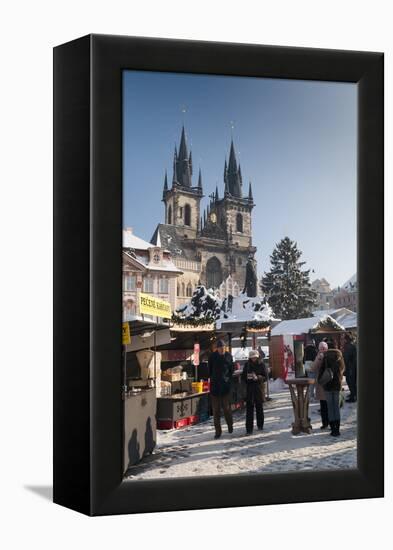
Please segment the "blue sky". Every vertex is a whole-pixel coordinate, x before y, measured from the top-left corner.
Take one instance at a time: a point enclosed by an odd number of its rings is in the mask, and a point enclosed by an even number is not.
[[[286,235],[297,242],[308,268],[313,269],[312,278],[324,277],[334,286],[344,283],[356,270],[357,90],[356,84],[149,72],[125,71],[123,75],[123,156],[124,192],[123,225],[134,227],[134,233],[146,240],[150,239],[158,222],[164,222],[164,207],[161,201],[165,169],[171,184],[174,146],[179,146],[181,128],[184,121],[189,146],[192,150],[194,169],[194,186],[200,166],[206,205],[208,195],[218,186],[220,196],[224,191],[223,174],[224,162],[229,150],[232,132],[238,160],[241,164],[244,191],[248,190],[248,182],[252,181],[255,206],[253,213],[253,243],[257,248],[258,271],[260,275],[270,267],[269,257],[276,243]]]

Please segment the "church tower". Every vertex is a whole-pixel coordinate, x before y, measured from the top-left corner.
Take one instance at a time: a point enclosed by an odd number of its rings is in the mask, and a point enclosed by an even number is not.
[[[229,242],[241,247],[252,247],[252,212],[254,205],[251,183],[250,181],[247,197],[243,195],[243,184],[240,163],[237,162],[233,140],[231,142],[229,157],[229,163],[225,159],[224,172],[224,196],[219,199],[218,188],[211,196],[211,200],[208,209],[207,218],[214,221],[222,231],[224,231]]]
[[[163,201],[165,205],[165,223],[177,227],[184,228],[184,233],[189,238],[195,238],[200,228],[200,202],[203,197],[202,180],[201,170],[199,171],[197,187],[193,187],[192,182],[193,169],[192,156],[192,152],[188,153],[187,141],[184,127],[183,125],[180,142],[179,151],[175,148],[173,162],[173,170],[172,185],[169,189],[167,175],[165,174],[163,193]]]

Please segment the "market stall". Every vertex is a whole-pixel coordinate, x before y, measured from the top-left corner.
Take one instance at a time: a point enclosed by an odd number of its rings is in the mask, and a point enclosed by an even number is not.
[[[336,347],[340,349],[342,345],[342,340],[346,331],[345,328],[332,317],[326,314],[307,318],[281,321],[272,330],[269,344],[270,350],[270,366],[273,378],[281,378],[285,380],[287,377],[300,376],[304,376],[303,358],[305,345],[311,338],[315,340],[316,346],[325,338],[329,338],[333,340]]]
[[[222,338],[223,334],[215,331],[214,325],[207,325],[199,327],[184,324],[171,326],[171,342],[159,347],[162,359],[161,366],[161,394],[157,402],[157,429],[174,429],[205,421],[209,418],[210,412],[208,359],[217,338]]]

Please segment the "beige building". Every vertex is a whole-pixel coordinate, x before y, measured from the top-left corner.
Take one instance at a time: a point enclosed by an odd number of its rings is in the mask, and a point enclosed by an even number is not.
[[[314,309],[316,311],[328,310],[334,307],[334,300],[335,290],[332,290],[329,283],[325,278],[324,278],[314,280],[311,284],[311,288],[317,293],[316,299],[316,303]]]
[[[201,214],[201,201],[203,197],[202,178],[200,169],[196,187],[192,183],[193,166],[192,154],[188,152],[185,131],[183,126],[181,137],[179,151],[175,148],[173,163],[173,175],[171,188],[168,184],[167,174],[165,176],[162,199],[165,207],[165,222],[158,225],[151,240],[153,244],[170,251],[175,265],[184,273],[178,277],[176,288],[176,305],[180,306],[189,300],[198,284],[202,284],[220,294],[227,295],[229,287],[236,295],[244,289],[247,262],[250,256],[254,257],[256,250],[252,243],[252,212],[254,204],[250,182],[247,195],[243,195],[243,187],[241,169],[237,161],[233,141],[230,146],[229,161],[225,160],[224,171],[224,189],[221,197],[218,188],[209,196],[210,200],[205,211]]]
[[[140,317],[139,304],[139,293],[141,292],[153,295],[163,300],[170,302],[173,311],[176,306],[176,298],[177,290],[176,281],[178,277],[182,275],[182,271],[173,263],[170,252],[145,241],[133,234],[132,228],[128,228],[123,231],[123,320],[127,321]]]

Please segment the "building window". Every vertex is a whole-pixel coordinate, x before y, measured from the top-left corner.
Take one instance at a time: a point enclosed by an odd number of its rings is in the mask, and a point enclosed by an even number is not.
[[[155,292],[154,291],[154,279],[151,277],[145,277],[143,281],[143,288],[144,292],[151,293]]]
[[[181,294],[181,288],[180,283],[177,283],[177,296],[180,296]]]
[[[236,228],[237,232],[243,232],[243,218],[241,214],[239,212],[236,217]]]
[[[168,218],[167,222],[168,224],[172,224],[172,207],[173,206],[169,205],[168,210]]]
[[[221,264],[217,257],[213,257],[208,260],[206,267],[206,272],[207,286],[208,288],[217,289],[221,283],[223,279],[222,270]]]
[[[181,287],[182,289],[182,296],[185,296],[185,283],[182,283]]]
[[[191,226],[191,208],[189,204],[186,204],[185,207],[184,221],[185,225],[190,226]]]
[[[168,294],[169,290],[169,280],[166,278],[161,278],[159,281],[159,292],[162,293]]]
[[[191,283],[188,283],[187,288],[187,297],[192,297],[192,287]]]
[[[129,274],[125,276],[125,290],[130,291],[135,291],[136,289],[136,276],[134,275]]]

